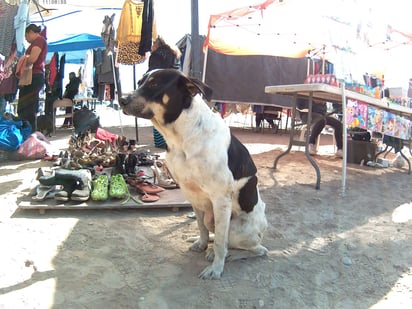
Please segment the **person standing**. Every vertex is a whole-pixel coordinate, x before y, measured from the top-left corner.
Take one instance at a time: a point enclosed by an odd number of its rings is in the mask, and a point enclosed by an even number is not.
[[[63,93],[63,98],[67,98],[73,101],[75,97],[79,92],[79,88],[81,81],[80,77],[76,76],[75,72],[70,72],[69,75],[69,83],[66,85],[64,95]],[[69,127],[73,125],[71,122],[72,118],[70,117],[66,117],[62,126]],[[66,114],[68,114],[72,113],[73,107],[66,107]]]
[[[44,73],[45,61],[48,49],[46,39],[41,34],[41,27],[34,24],[29,24],[25,30],[25,39],[30,44],[25,53],[26,66],[32,66],[32,81],[30,85],[20,86],[17,110],[18,117],[22,120],[30,123],[33,133],[36,129],[36,117],[39,107],[39,93],[43,87],[45,82]]]

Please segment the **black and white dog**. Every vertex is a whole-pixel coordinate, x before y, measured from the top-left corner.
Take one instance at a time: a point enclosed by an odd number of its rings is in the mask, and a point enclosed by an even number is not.
[[[261,243],[267,224],[265,213],[265,203],[261,200],[258,189],[257,169],[246,147],[234,136],[219,114],[212,111],[204,100],[210,100],[212,91],[208,86],[197,80],[189,78],[176,69],[162,69],[148,72],[139,83],[138,89],[127,97],[120,100],[120,106],[125,114],[152,120],[154,126],[164,137],[167,143],[166,164],[185,196],[191,203],[196,215],[200,236],[189,249],[199,252],[206,250],[208,246],[210,232],[215,234],[213,248],[206,251],[206,259],[214,262],[202,271],[198,277],[206,279],[215,279],[220,278],[224,268],[225,259],[232,260],[249,257],[266,255],[267,250]]]

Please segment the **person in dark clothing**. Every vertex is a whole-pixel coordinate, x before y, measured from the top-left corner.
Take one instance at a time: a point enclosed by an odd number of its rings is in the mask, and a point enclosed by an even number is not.
[[[255,127],[254,131],[257,132],[261,132],[262,129],[261,126],[262,121],[266,120],[269,124],[273,131],[274,130],[275,132],[276,126],[273,119],[267,118],[265,120],[264,113],[264,106],[262,105],[253,105],[252,108],[252,110],[255,114]]]
[[[343,155],[342,151],[343,143],[342,135],[343,133],[343,127],[341,121],[333,116],[331,113],[327,113],[327,109],[326,104],[317,103],[313,102],[312,105],[312,115],[311,113],[312,121],[311,134],[309,138],[309,151],[311,155],[315,155],[317,151],[316,147],[316,143],[317,139],[326,125],[331,126],[334,130],[334,134],[336,142],[337,149],[336,156],[342,157]],[[298,98],[297,101],[297,106],[302,122],[307,123],[308,111],[308,105],[309,103],[307,99]]]
[[[180,69],[180,59],[181,55],[180,51],[177,47],[173,48],[166,43],[159,35],[154,42],[152,47],[152,51],[148,61],[148,68],[147,72],[156,69],[167,69],[171,68],[176,69]],[[166,142],[160,132],[153,127],[154,142],[156,147],[163,148],[167,148]]]
[[[33,132],[36,131],[36,118],[39,108],[39,93],[44,86],[45,82],[44,71],[46,55],[47,55],[47,42],[44,37],[40,34],[41,30],[41,27],[34,24],[29,24],[25,30],[25,38],[30,44],[25,53],[22,57],[26,57],[26,66],[32,66],[32,80],[31,84],[19,87],[19,95],[17,109],[17,113],[19,118],[30,123]]]
[[[72,100],[74,100],[75,96],[78,94],[81,81],[79,77],[78,78],[74,72],[70,72],[69,75],[69,82],[66,86],[65,91],[63,95],[63,98],[68,98]],[[71,122],[72,118],[71,117],[67,117],[64,121],[63,126],[64,126],[68,127],[73,125]],[[72,113],[72,107],[66,107],[66,114],[68,114]]]

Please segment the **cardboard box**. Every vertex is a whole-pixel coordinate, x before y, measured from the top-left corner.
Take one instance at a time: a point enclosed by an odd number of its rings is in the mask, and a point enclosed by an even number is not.
[[[361,141],[352,140],[348,140],[347,143],[347,163],[351,163],[360,164],[363,159],[364,164],[365,166],[368,161],[374,161],[377,150],[377,144],[373,142]]]

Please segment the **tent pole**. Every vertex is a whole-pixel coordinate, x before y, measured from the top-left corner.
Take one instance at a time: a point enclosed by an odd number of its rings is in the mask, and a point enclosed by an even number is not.
[[[206,47],[206,51],[205,53],[203,67],[202,78],[202,82],[205,82],[206,71],[207,61],[208,51],[208,47]]]
[[[200,53],[200,47],[199,24],[198,0],[191,0],[191,17],[192,15],[191,24],[191,36],[192,42],[191,51],[192,55],[191,58],[192,68],[191,77],[201,80],[201,76],[200,67],[201,65],[199,57]]]
[[[136,77],[136,68],[134,63],[133,68],[133,89],[136,90],[136,84],[137,86]],[[139,136],[138,131],[138,119],[139,118],[135,117],[135,131],[136,141],[137,143],[139,141],[138,134]]]
[[[118,93],[118,86],[117,84],[118,80],[116,74],[114,61],[113,57],[113,53],[111,52],[109,52],[112,65],[113,77],[114,77],[115,93],[115,97],[117,102],[119,102]],[[122,123],[121,114],[121,110],[119,107],[118,112],[119,114],[120,128],[122,136],[124,136],[123,126]]]

